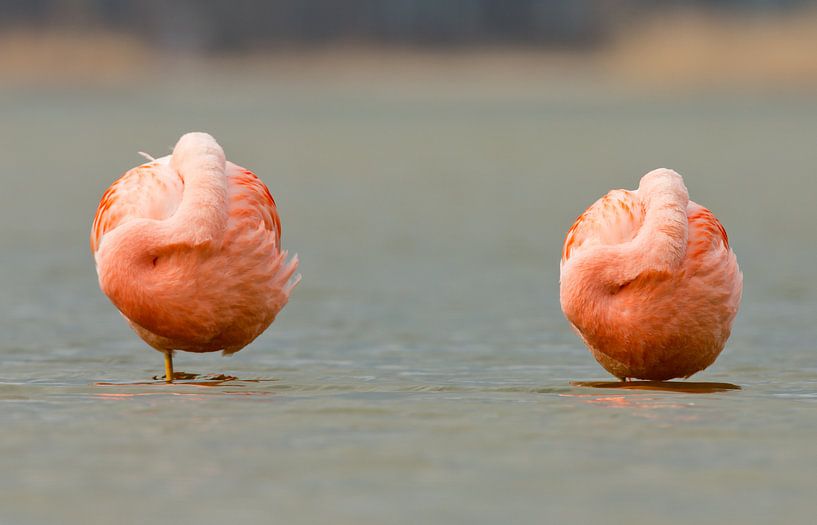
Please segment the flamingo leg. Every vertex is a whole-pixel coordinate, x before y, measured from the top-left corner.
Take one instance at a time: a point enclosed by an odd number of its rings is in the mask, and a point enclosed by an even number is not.
[[[173,365],[172,351],[166,351],[165,354],[165,378],[167,383],[172,383],[174,378]]]

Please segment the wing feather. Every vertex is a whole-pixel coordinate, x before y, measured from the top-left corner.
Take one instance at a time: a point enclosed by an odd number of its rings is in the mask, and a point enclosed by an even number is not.
[[[688,209],[689,230],[688,251],[688,256],[694,258],[698,257],[713,250],[717,251],[730,250],[728,235],[720,222],[711,211],[704,207],[690,201]]]
[[[106,190],[101,199],[95,215],[90,238],[91,252],[96,253],[105,234],[120,225],[134,218],[148,218],[162,220],[172,215],[179,206],[183,192],[183,182],[180,176],[170,168],[166,157],[129,170]]]
[[[580,215],[568,231],[562,251],[562,264],[566,263],[573,254],[584,246],[603,244],[617,244],[629,241],[635,236],[643,223],[645,211],[643,204],[639,201],[635,192],[624,190],[613,190],[598,200]]]
[[[251,171],[228,162],[227,171],[229,183],[230,213],[230,220],[236,222],[247,223],[242,225],[254,227],[262,223],[266,230],[274,233],[277,247],[280,247],[282,229],[275,202],[269,190],[263,182]]]

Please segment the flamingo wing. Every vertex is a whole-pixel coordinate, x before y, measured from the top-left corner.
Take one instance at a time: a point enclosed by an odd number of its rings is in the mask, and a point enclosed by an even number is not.
[[[591,245],[608,244],[617,244],[629,241],[634,238],[643,223],[645,211],[643,204],[639,201],[635,192],[624,190],[613,190],[598,200],[579,216],[569,230],[566,237],[562,252],[561,264],[564,265],[575,252]]]
[[[728,235],[720,222],[710,210],[691,201],[687,209],[689,225],[688,256],[694,259],[711,252],[718,253],[728,252],[730,249]]]
[[[298,267],[297,255],[288,260],[288,252],[281,249],[281,225],[274,200],[265,184],[252,172],[234,164],[227,162],[229,213],[229,221],[225,238],[225,249],[230,253],[242,259],[247,265],[237,282],[241,292],[245,289],[252,289],[259,283],[264,283],[263,295],[268,302],[268,311],[276,313],[286,304],[290,293],[300,280],[300,276],[295,274]],[[228,354],[238,350],[227,348],[224,352]]]
[[[239,224],[250,227],[256,227],[263,224],[264,229],[274,234],[276,247],[280,247],[282,229],[275,202],[267,186],[251,171],[229,162],[227,162],[227,170],[230,205],[230,220],[235,225]]]
[[[181,202],[184,186],[182,178],[169,166],[169,157],[165,157],[131,169],[109,187],[102,196],[96,212],[90,238],[91,253],[96,253],[105,234],[120,225],[134,218],[147,218],[161,220],[168,218],[175,212]]]

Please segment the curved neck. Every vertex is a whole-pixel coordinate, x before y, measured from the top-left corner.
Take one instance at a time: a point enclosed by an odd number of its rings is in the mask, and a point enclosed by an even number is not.
[[[563,300],[571,303],[584,301],[588,297],[608,297],[618,292],[620,288],[646,273],[666,273],[678,267],[685,260],[688,236],[688,224],[687,209],[689,200],[687,191],[680,176],[672,170],[661,170],[652,171],[642,178],[637,195],[645,207],[645,215],[641,228],[632,240],[624,243],[611,245],[597,245],[575,254],[565,265],[562,272]]]
[[[687,210],[689,199],[687,190],[680,175],[671,170],[659,169],[646,174],[640,181],[638,195],[645,208],[644,220],[637,234],[631,241],[617,245],[605,246],[595,254],[596,259],[600,259],[598,269],[608,282],[616,286],[621,286],[630,282],[642,274],[651,272],[664,273],[677,268],[685,260],[688,237],[688,221]]]
[[[645,270],[668,271],[678,266],[685,259],[688,237],[688,219],[687,210],[689,202],[688,192],[680,175],[670,170],[654,170],[643,177],[638,190],[639,197],[645,205],[645,218],[639,232],[627,248],[634,260]]]
[[[227,204],[227,193],[226,162],[223,150],[211,136],[203,133],[188,133],[181,138],[174,149],[171,159],[171,166],[184,180],[184,193],[179,207],[171,218],[166,221],[165,230],[169,243],[199,245],[209,242],[220,242],[228,221]]]

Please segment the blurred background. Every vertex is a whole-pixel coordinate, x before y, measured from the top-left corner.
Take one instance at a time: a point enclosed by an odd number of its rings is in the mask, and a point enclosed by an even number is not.
[[[353,66],[339,59],[384,53],[486,55],[500,51],[529,59],[517,69],[541,68],[545,59],[564,58],[557,63],[563,74],[579,67],[630,81],[711,85],[727,81],[781,85],[813,85],[817,71],[812,51],[817,17],[814,3],[806,0],[712,0],[652,2],[644,0],[578,0],[572,3],[541,0],[460,0],[441,2],[430,0],[351,0],[341,3],[323,0],[261,2],[256,0],[177,2],[110,0],[5,0],[0,6],[2,65],[6,74],[21,81],[36,76],[72,80],[144,75],[146,66],[156,67],[174,58],[197,62],[205,59],[246,60],[295,59],[295,67],[302,67],[303,55],[331,55],[337,65]]]
[[[0,492],[0,523],[184,523],[189,522],[391,523],[694,522],[808,523],[816,510],[810,492],[817,470],[817,368],[815,364],[817,136],[817,2],[798,0],[645,1],[639,0],[347,0],[253,1],[0,0]],[[142,160],[136,151],[165,156],[183,132],[207,130],[220,141],[230,159],[256,172],[270,186],[282,217],[285,247],[301,256],[302,282],[272,328],[235,357],[178,355],[177,369],[202,374],[227,372],[246,380],[215,386],[140,384],[161,373],[162,357],[141,343],[98,289],[87,237],[96,206],[107,185]],[[611,188],[635,188],[641,175],[661,165],[683,173],[692,199],[712,209],[727,229],[745,276],[744,302],[731,339],[719,361],[692,380],[735,383],[744,390],[706,394],[591,389],[571,386],[571,381],[607,378],[563,319],[558,302],[558,265],[563,235],[582,210]]]

